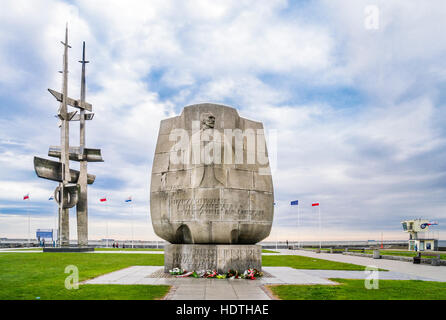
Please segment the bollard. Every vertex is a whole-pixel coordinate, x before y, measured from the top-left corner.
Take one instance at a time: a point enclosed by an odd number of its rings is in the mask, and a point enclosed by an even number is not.
[[[380,251],[378,250],[374,250],[373,253],[373,259],[381,259]]]
[[[432,259],[431,264],[433,266],[440,266],[440,258],[432,258],[431,261]]]

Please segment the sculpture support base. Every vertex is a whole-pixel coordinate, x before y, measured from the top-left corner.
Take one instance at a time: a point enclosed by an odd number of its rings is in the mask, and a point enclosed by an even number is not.
[[[261,271],[261,255],[262,249],[260,245],[226,245],[204,244],[170,244],[165,246],[164,259],[165,259],[164,270],[167,273],[174,268],[178,267],[189,271],[212,270],[216,270],[220,273],[226,272],[230,269],[236,270],[242,272],[250,268],[254,268]]]

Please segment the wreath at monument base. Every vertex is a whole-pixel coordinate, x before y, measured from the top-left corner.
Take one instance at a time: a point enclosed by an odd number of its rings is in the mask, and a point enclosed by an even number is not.
[[[178,278],[194,277],[192,278],[205,278],[228,279],[244,279],[255,280],[263,276],[263,272],[261,272],[254,268],[250,268],[241,273],[236,270],[229,269],[227,273],[220,274],[215,270],[188,271],[184,269],[178,268],[173,269],[168,272]]]

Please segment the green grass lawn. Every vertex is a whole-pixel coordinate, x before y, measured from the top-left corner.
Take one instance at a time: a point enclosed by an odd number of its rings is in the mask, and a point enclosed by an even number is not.
[[[95,248],[95,251],[164,251],[164,249],[148,248]]]
[[[7,251],[41,251],[44,249],[40,247],[35,247],[37,248],[4,248],[8,250],[3,250],[0,252]]]
[[[267,286],[279,299],[286,300],[418,300],[422,299],[427,300],[446,300],[446,283],[442,282],[431,282],[415,280],[379,280],[379,289],[373,290],[365,289],[364,280],[330,279],[341,284],[333,286],[319,285],[289,285]]]
[[[309,269],[332,270],[358,270],[363,271],[365,267],[363,266],[352,264],[325,260],[314,258],[295,255],[282,255],[278,256],[262,256],[262,266],[280,266],[291,267],[297,269]]]
[[[68,275],[64,273],[66,265],[76,265],[79,270],[79,282],[131,266],[144,265],[150,265],[163,266],[165,257],[161,254],[134,254],[130,255],[116,254],[67,253],[0,253],[0,300],[34,300],[38,297],[42,300],[78,300],[89,299],[93,300],[112,299],[141,299],[148,300],[161,298],[169,291],[169,286],[123,285],[80,285],[78,290],[67,290],[64,285],[65,279]]]

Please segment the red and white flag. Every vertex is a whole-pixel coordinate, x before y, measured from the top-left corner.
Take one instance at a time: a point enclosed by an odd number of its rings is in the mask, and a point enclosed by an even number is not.
[[[29,200],[30,198],[29,197],[29,193],[25,195],[24,194],[23,200]]]
[[[100,198],[100,202],[106,202],[107,201],[106,197],[102,197],[104,198]]]
[[[312,205],[313,207],[318,206],[319,206],[319,203],[313,203]]]

